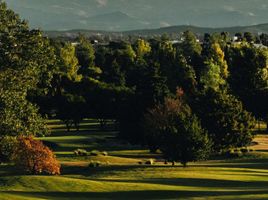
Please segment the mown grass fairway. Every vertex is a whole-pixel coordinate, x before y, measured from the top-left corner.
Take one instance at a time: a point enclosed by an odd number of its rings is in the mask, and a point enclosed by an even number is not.
[[[159,155],[152,155],[146,150],[138,146],[133,146],[123,141],[119,141],[115,137],[116,132],[112,131],[98,131],[98,125],[93,121],[87,121],[83,126],[81,132],[74,132],[66,133],[63,126],[57,121],[50,121],[50,125],[53,129],[51,136],[42,139],[52,146],[62,164],[62,176],[31,176],[23,175],[11,166],[7,165],[0,165],[0,199],[12,200],[19,199],[112,199],[268,199],[268,141],[268,137],[264,135],[259,135],[256,140],[261,144],[254,147],[257,151],[243,158],[228,160],[216,160],[204,162],[192,163],[187,168],[183,168],[178,164],[174,167],[170,164],[166,165],[159,159]],[[89,156],[79,157],[74,155],[72,151],[78,148],[82,148],[89,151],[94,150],[107,151],[109,156]],[[103,165],[97,168],[91,168],[87,165],[93,161],[100,161]],[[151,158],[156,159],[156,163],[152,165],[137,164]]]

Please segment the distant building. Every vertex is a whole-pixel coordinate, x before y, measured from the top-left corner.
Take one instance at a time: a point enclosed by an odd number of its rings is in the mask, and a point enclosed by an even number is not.
[[[183,42],[180,40],[171,40],[173,41],[169,41],[173,44],[178,44]]]
[[[100,42],[97,40],[91,40],[91,44],[94,44],[92,45],[97,44]]]
[[[240,39],[239,38],[238,36],[234,36],[232,39],[232,42],[236,42]]]

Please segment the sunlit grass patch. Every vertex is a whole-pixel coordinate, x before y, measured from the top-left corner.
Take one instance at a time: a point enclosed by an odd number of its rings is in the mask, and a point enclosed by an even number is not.
[[[226,159],[205,161],[193,163],[189,163],[188,167],[184,168],[178,163],[174,166],[170,163],[164,164],[160,154],[152,154],[147,150],[137,145],[132,145],[126,142],[118,140],[116,136],[117,131],[102,131],[90,130],[79,132],[74,131],[70,132],[55,130],[51,136],[39,139],[49,142],[57,157],[60,161],[62,165],[62,175],[58,176],[38,176],[24,175],[11,165],[0,165],[0,200],[17,200],[70,199],[173,199],[268,199],[268,155],[262,145],[266,143],[266,136],[261,135],[256,138],[258,144],[253,148],[257,150],[237,159]],[[73,151],[79,148],[83,148],[89,153],[94,150],[101,152],[106,151],[107,155],[96,155],[76,156]],[[157,161],[152,165],[147,165],[143,162],[151,158]],[[64,126],[56,120],[49,122],[56,126]],[[90,167],[89,164],[96,162],[100,162],[99,166]]]

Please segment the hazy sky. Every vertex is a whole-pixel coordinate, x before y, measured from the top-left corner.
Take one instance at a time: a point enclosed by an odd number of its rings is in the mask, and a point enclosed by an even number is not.
[[[250,25],[268,22],[268,0],[6,0],[9,6],[17,12],[21,14],[21,16],[29,21],[32,27],[40,27],[46,29],[70,29],[75,28],[98,29],[103,29],[110,30],[115,29],[122,30],[126,29],[149,28],[154,28],[173,25],[192,25],[212,27],[234,26],[241,25]]]

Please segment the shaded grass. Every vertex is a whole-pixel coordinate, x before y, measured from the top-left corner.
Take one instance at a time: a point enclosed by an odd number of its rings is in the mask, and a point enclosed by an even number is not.
[[[1,183],[5,183],[1,187],[4,195],[12,195],[31,198],[60,199],[67,199],[71,198],[80,199],[176,199],[181,198],[185,199],[198,198],[215,198],[226,199],[230,198],[237,199],[244,198],[251,199],[253,194],[255,199],[262,198],[264,199],[268,197],[268,183],[267,170],[256,170],[236,168],[220,168],[197,166],[192,166],[185,169],[181,167],[167,167],[153,166],[151,167],[125,166],[97,168],[92,171],[86,168],[77,169],[78,174],[74,171],[74,173],[66,174],[60,177],[34,176],[5,177],[5,179],[1,178]],[[89,172],[87,174],[80,172]]]
[[[243,199],[267,199],[267,192],[263,190],[243,191],[197,191],[193,190],[185,191],[163,190],[147,191],[133,191],[129,191],[117,192],[83,192],[79,193],[73,192],[19,192],[13,192],[12,194],[20,195],[20,196],[32,198],[30,197],[35,196],[42,198],[57,199],[55,198],[66,199],[73,199],[71,198],[80,199],[137,199],[152,199],[178,199],[195,197],[195,198],[199,197],[204,199],[216,197],[236,199],[242,196],[244,197]]]
[[[73,131],[68,133],[64,132],[64,125],[57,120],[49,121],[49,126],[53,128],[52,135],[41,140],[48,141],[52,148],[55,152],[62,165],[62,176],[31,176],[24,175],[18,170],[10,165],[0,165],[0,199],[16,200],[33,199],[108,199],[268,199],[268,154],[257,146],[253,147],[259,151],[242,158],[225,160],[216,160],[194,163],[190,163],[188,168],[184,168],[180,165],[173,166],[169,165],[164,165],[163,162],[157,162],[152,166],[139,165],[138,161],[151,158],[160,159],[159,154],[153,154],[139,146],[129,144],[116,138],[117,131],[101,131],[96,129],[96,121],[92,120],[85,121],[82,125],[86,129],[80,132]],[[78,148],[83,148],[89,151],[93,150],[108,151],[109,156],[75,156],[72,151]],[[109,162],[109,164],[96,168],[88,168],[89,161]],[[266,141],[264,136],[257,137],[258,143]]]

